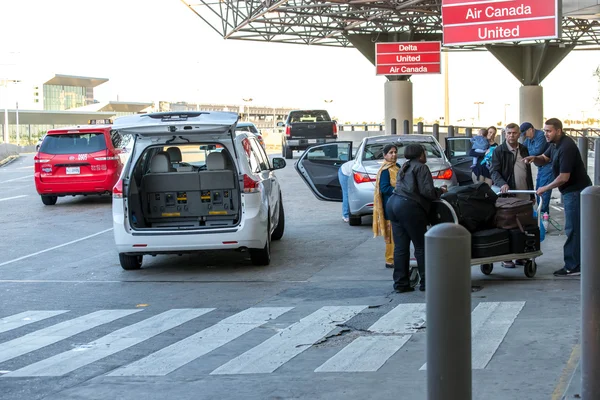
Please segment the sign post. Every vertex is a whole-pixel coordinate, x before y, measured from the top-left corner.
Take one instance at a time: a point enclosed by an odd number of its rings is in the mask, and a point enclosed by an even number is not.
[[[437,41],[431,42],[424,42],[376,43],[376,75],[403,75],[424,74],[441,73],[441,42]]]
[[[443,45],[455,45],[493,43],[512,42],[543,39],[554,39],[560,36],[560,11],[557,0],[477,0],[473,1],[457,0],[442,0]]]

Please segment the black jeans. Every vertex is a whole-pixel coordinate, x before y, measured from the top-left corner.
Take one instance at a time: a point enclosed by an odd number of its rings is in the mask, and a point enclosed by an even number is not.
[[[394,283],[394,288],[401,288],[410,286],[410,241],[414,245],[418,268],[421,279],[421,285],[425,286],[425,271],[424,258],[425,234],[427,230],[428,220],[427,214],[422,206],[415,201],[393,194],[387,204],[387,213],[392,225],[394,245],[394,271],[393,275]]]

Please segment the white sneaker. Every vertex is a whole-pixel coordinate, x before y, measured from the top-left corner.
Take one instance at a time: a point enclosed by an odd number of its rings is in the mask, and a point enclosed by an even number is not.
[[[349,222],[349,218],[343,217],[343,221],[347,223]]]

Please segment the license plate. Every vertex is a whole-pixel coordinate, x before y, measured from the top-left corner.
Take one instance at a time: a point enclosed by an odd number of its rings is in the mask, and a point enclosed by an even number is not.
[[[316,139],[308,139],[308,143],[310,144],[314,144],[318,142],[317,141]]]
[[[77,167],[66,167],[66,174],[70,175],[79,174],[80,174],[80,168],[79,166]]]

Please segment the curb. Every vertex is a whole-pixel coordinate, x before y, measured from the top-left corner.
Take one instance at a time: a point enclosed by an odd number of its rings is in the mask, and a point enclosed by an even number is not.
[[[9,164],[15,160],[19,158],[19,155],[11,155],[2,160],[0,160],[0,167],[2,167]]]

